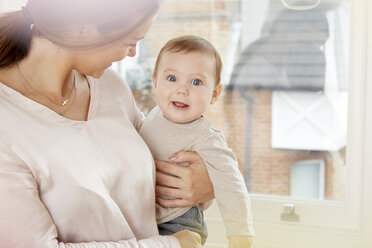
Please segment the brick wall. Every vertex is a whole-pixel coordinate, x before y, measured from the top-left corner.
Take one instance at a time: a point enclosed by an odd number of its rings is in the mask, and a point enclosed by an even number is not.
[[[325,161],[325,197],[328,199],[343,199],[343,195],[345,162],[345,150],[338,152],[311,151],[271,149],[271,91],[246,91],[246,94],[252,98],[251,128],[247,130],[248,110],[248,106],[249,102],[245,100],[239,92],[234,90],[230,91],[226,90],[216,106],[211,107],[207,114],[208,117],[214,121],[216,127],[224,130],[229,144],[236,154],[239,162],[241,171],[244,173],[245,165],[249,164],[249,188],[250,192],[255,193],[278,195],[290,195],[291,165],[299,161],[321,159]],[[248,152],[246,138],[251,137],[248,143],[250,148]],[[246,153],[251,153],[247,162]],[[247,136],[247,131],[252,132]]]
[[[232,10],[236,7],[236,2],[226,1],[165,1],[160,10],[156,21],[147,36],[146,40],[144,42],[148,50],[147,53],[155,59],[162,46],[170,39],[183,35],[197,35],[206,39],[212,43],[219,52],[223,60],[225,59],[230,37],[230,24],[236,13]]]

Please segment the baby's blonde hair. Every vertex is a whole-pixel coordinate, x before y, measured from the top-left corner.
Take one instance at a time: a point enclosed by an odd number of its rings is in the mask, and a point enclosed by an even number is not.
[[[188,35],[184,35],[186,36],[181,36],[170,40],[163,46],[159,53],[155,64],[154,71],[154,76],[158,75],[157,74],[158,68],[162,55],[166,52],[181,53],[185,53],[198,51],[203,53],[208,54],[214,57],[215,63],[215,84],[218,85],[221,79],[222,63],[221,57],[216,49],[210,42],[203,38],[198,36]]]

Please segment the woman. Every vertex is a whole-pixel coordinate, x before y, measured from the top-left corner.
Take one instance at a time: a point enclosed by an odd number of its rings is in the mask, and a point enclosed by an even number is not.
[[[170,236],[159,236],[156,225],[154,208],[155,170],[151,154],[137,132],[143,118],[136,106],[130,90],[117,74],[107,69],[113,62],[136,54],[136,42],[143,38],[149,29],[159,6],[159,0],[123,0],[119,1],[85,0],[29,0],[26,6],[20,11],[4,14],[0,18],[0,197],[3,202],[0,208],[0,247],[38,247],[200,247],[200,238],[192,232],[183,231]],[[159,161],[157,169],[173,174],[178,177],[159,176],[157,193],[179,198],[174,200],[158,200],[161,204],[172,207],[198,204],[212,198],[213,191],[200,158],[194,154],[182,152],[175,158],[175,162],[191,162],[190,168],[183,168]]]

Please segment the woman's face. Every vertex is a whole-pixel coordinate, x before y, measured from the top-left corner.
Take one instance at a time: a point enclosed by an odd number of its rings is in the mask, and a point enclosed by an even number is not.
[[[73,64],[74,69],[86,75],[98,78],[102,75],[104,71],[111,66],[113,62],[121,60],[128,56],[133,57],[136,53],[136,46],[137,42],[145,37],[145,35],[149,30],[155,18],[151,18],[142,24],[136,29],[127,36],[121,40],[115,42],[104,46],[84,51],[74,52],[73,59]]]

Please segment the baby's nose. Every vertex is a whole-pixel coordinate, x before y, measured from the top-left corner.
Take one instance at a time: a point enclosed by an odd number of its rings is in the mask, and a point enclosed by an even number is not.
[[[187,86],[181,83],[180,83],[177,88],[177,94],[179,94],[188,95],[188,91]]]

